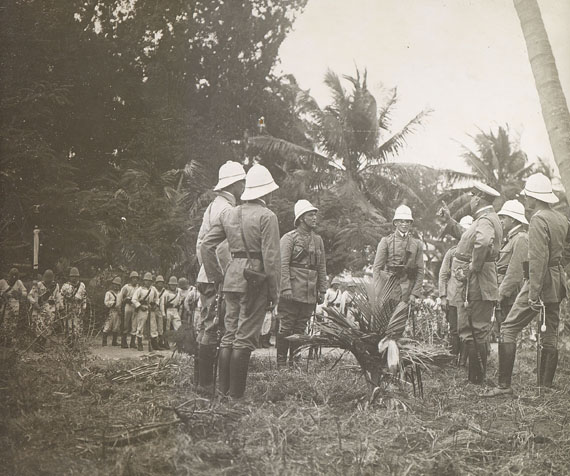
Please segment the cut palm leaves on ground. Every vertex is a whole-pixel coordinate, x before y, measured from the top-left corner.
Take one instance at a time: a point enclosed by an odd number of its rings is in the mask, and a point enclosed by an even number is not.
[[[326,313],[322,322],[315,322],[316,335],[295,335],[288,338],[300,344],[302,348],[317,345],[343,349],[351,352],[356,359],[373,391],[376,387],[385,388],[391,382],[410,382],[413,387],[415,395],[423,396],[422,369],[426,369],[431,365],[442,365],[451,361],[452,357],[446,350],[414,341],[410,339],[398,338],[404,331],[408,314],[408,306],[404,303],[399,303],[392,298],[394,289],[399,285],[399,279],[392,275],[377,295],[372,283],[358,283],[353,302],[356,316],[355,323],[348,319],[336,309],[329,307],[323,308]]]

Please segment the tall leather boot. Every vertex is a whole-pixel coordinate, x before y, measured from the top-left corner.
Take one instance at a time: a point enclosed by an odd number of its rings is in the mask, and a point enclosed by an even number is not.
[[[211,392],[213,384],[213,374],[217,344],[200,344],[199,347],[199,387],[207,391]]]
[[[276,336],[277,365],[278,368],[284,368],[287,364],[287,356],[289,349],[290,344],[286,337],[284,333],[279,332]]]
[[[482,361],[483,357],[479,351],[478,347],[474,342],[470,341],[466,341],[464,344],[464,348],[468,356],[469,361],[468,368],[468,378],[469,382],[479,385],[483,384],[483,376]],[[486,351],[482,352],[485,354]]]
[[[162,345],[164,350],[170,350],[170,346],[168,341],[166,337],[163,334],[162,341]]]
[[[490,344],[486,341],[484,342],[480,342],[477,344],[481,362],[482,370],[481,368],[482,374],[482,379],[481,384],[485,384],[486,380],[486,374],[488,357],[490,352]]]
[[[457,363],[459,367],[465,367],[467,366],[468,356],[468,352],[466,348],[465,341],[460,340],[459,345],[459,354],[458,363]]]
[[[151,349],[152,350],[160,350],[160,348],[158,344],[158,339],[157,337],[153,337],[150,339]]]
[[[544,348],[541,352],[541,386],[549,388],[553,386],[553,381],[558,361],[558,349]]]
[[[103,333],[102,336],[102,346],[106,346],[108,345],[107,340],[108,337],[107,333]]]
[[[136,338],[137,342],[137,350],[139,351],[143,351],[143,342],[142,337],[138,337]]]
[[[137,349],[138,347],[136,343],[136,337],[135,335],[131,335],[130,342],[130,348]],[[141,349],[140,349],[138,350],[143,350]],[[142,342],[142,339],[141,340]]]
[[[230,370],[230,385],[229,394],[231,398],[238,399],[242,398],[245,392],[251,350],[247,349],[233,349],[231,357]]]
[[[222,347],[220,349],[218,363],[218,377],[219,383],[218,387],[221,394],[224,395],[228,395],[230,388],[231,364],[233,349],[232,347]]]
[[[292,367],[298,365],[301,359],[301,355],[297,352],[300,346],[298,343],[289,342],[289,366]]]
[[[450,353],[453,355],[459,355],[459,336],[457,335],[451,335],[450,338]]]
[[[516,352],[516,343],[502,343],[500,342],[498,346],[499,366],[498,387],[491,389],[481,396],[490,397],[512,394],[511,381]]]
[[[125,349],[128,348],[127,337],[127,336],[123,334],[121,337],[121,348]]]
[[[117,339],[117,333],[113,333],[112,342],[112,346],[117,346],[119,345]]]

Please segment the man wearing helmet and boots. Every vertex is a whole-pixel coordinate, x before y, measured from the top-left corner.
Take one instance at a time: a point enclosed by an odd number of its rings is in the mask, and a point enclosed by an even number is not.
[[[151,342],[151,346],[152,350],[159,350],[157,341],[158,333],[155,315],[158,304],[158,293],[156,289],[152,284],[152,276],[150,272],[146,272],[143,278],[143,284],[136,289],[132,298],[132,303],[135,309],[136,328],[137,350],[143,351],[143,337],[146,323],[149,322],[150,332],[149,338]]]
[[[201,252],[207,276],[217,284],[223,282],[223,289],[226,308],[225,319],[225,332],[222,338],[219,359],[219,386],[222,394],[227,394],[236,399],[243,397],[246,385],[250,355],[256,346],[267,309],[273,309],[278,303],[281,271],[279,226],[276,215],[266,206],[272,192],[278,189],[269,171],[259,164],[254,164],[248,172],[246,178],[245,189],[241,197],[244,205],[227,209],[222,212],[217,223],[212,227],[202,243]],[[227,238],[232,258],[225,274],[216,257],[217,246]]]
[[[517,337],[521,330],[526,326],[540,313],[539,338],[542,342],[539,359],[540,363],[537,369],[537,380],[540,387],[552,387],[558,360],[558,342],[559,310],[560,303],[566,296],[566,276],[563,266],[562,259],[568,232],[568,220],[560,213],[552,209],[551,205],[557,203],[558,199],[553,192],[550,180],[544,174],[534,174],[527,179],[525,187],[522,193],[525,197],[526,209],[532,214],[529,226],[528,276],[502,326],[499,341],[499,381],[497,387],[488,391],[483,395],[489,397],[512,394],[511,381],[515,358]]]
[[[178,284],[178,279],[174,276],[170,276],[168,284],[168,289],[166,289],[161,298],[159,303],[159,307],[164,318],[164,329],[162,345],[165,349],[169,349],[170,347],[165,334],[170,330],[172,325],[175,331],[179,329],[181,322],[178,309],[180,298],[179,292],[177,288]]]
[[[459,355],[460,351],[460,343],[458,331],[457,316],[457,306],[449,303],[448,297],[454,295],[457,284],[451,272],[452,261],[458,245],[454,245],[445,254],[440,268],[439,277],[439,289],[441,306],[446,314],[446,319],[449,324],[450,353],[454,355]],[[460,220],[459,224],[465,231],[471,226],[473,219],[469,214]]]
[[[280,326],[276,339],[277,359],[277,367],[283,367],[287,362],[287,356],[289,352],[289,366],[293,365],[296,359],[297,344],[289,341],[287,337],[296,334],[303,334],[317,303],[322,303],[326,290],[326,266],[323,239],[314,232],[317,224],[317,209],[308,200],[299,200],[294,207],[295,217],[294,224],[296,228],[282,236],[280,244],[281,260],[281,295],[278,311]]]
[[[522,287],[524,279],[523,262],[528,261],[528,234],[525,227],[529,224],[526,218],[524,205],[516,200],[510,200],[506,202],[498,213],[506,240],[500,251],[500,255],[497,264],[497,272],[499,287],[499,306],[496,313],[496,332],[499,336],[501,323],[510,311],[518,294]]]
[[[53,325],[56,318],[56,312],[63,310],[63,299],[58,285],[54,280],[54,274],[52,270],[48,269],[44,273],[42,281],[37,282],[32,288],[28,296],[32,311],[31,318],[32,330],[36,338],[37,350],[43,352],[45,349],[46,338],[53,332]]]
[[[106,292],[104,299],[104,304],[108,311],[108,316],[105,322],[103,330],[102,346],[106,346],[108,334],[112,332],[112,346],[118,346],[117,337],[120,331],[120,309],[118,293],[121,288],[121,277],[116,277],[112,280],[111,289]]]
[[[139,285],[138,284],[139,275],[136,271],[132,271],[129,276],[130,282],[124,285],[119,294],[118,299],[119,305],[123,310],[123,322],[121,342],[121,348],[127,348],[127,336],[130,335],[130,348],[135,348],[137,347],[135,342],[137,326],[135,316],[134,318],[135,309],[132,303],[132,298]]]
[[[200,295],[200,304],[201,310],[197,329],[198,354],[195,358],[195,378],[197,373],[199,387],[207,390],[212,386],[214,377],[213,373],[218,339],[216,328],[224,323],[215,322],[215,306],[217,290],[212,279],[206,274],[200,251],[203,240],[213,226],[219,223],[219,217],[224,210],[234,208],[238,199],[244,191],[246,173],[242,165],[238,162],[228,161],[220,167],[218,175],[219,179],[214,189],[216,197],[210,204],[204,214],[202,224],[198,234],[196,249],[198,260],[201,265],[196,285]],[[217,248],[216,253],[218,261],[223,273],[231,261],[231,257],[227,241],[223,241]]]
[[[323,302],[323,307],[332,307],[336,309],[340,309],[340,305],[342,294],[342,290],[340,289],[341,281],[338,277],[334,277],[331,282],[330,288],[326,291]]]
[[[407,302],[412,306],[422,298],[422,286],[424,274],[423,245],[420,240],[410,236],[410,228],[414,222],[411,209],[405,205],[401,205],[396,209],[393,221],[396,230],[388,236],[381,239],[378,246],[373,267],[373,276],[376,293],[380,293],[390,276],[395,274],[399,278],[400,286],[395,289],[394,299],[403,302]]]
[[[64,325],[67,341],[69,345],[74,345],[82,334],[83,326],[83,318],[87,303],[87,292],[84,283],[79,280],[80,275],[79,270],[75,267],[71,267],[69,275],[69,281],[62,286],[61,291],[64,301],[64,310],[65,316]]]
[[[4,336],[4,342],[6,346],[10,346],[15,336],[19,318],[20,306],[20,300],[26,298],[27,294],[26,288],[19,279],[19,272],[17,268],[13,268],[9,271],[7,279],[0,280],[0,336]]]
[[[154,286],[157,292],[158,296],[158,302],[159,304],[154,313],[156,322],[156,326],[158,334],[157,343],[157,350],[165,350],[169,349],[164,342],[164,326],[166,318],[160,305],[160,303],[166,291],[165,285],[165,281],[162,275],[158,275],[155,280]]]
[[[482,385],[485,380],[488,349],[488,337],[492,326],[491,321],[495,304],[498,299],[498,287],[495,261],[498,257],[502,239],[502,227],[498,216],[494,210],[492,203],[496,197],[500,196],[499,192],[484,184],[476,183],[471,193],[470,205],[474,220],[472,224],[461,236],[452,263],[452,274],[457,283],[455,292],[449,296],[450,304],[455,305],[458,311],[458,332],[469,360],[468,378],[471,383]]]

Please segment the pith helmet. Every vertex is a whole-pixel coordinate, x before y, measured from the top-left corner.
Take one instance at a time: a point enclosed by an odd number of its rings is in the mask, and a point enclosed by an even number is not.
[[[473,217],[469,215],[465,215],[467,216],[462,217],[460,221],[459,220],[459,225],[465,229],[469,228],[472,225],[473,221]]]
[[[341,283],[341,280],[337,277],[336,277],[332,279],[331,285],[339,284],[338,285],[342,284]]]
[[[245,189],[240,199],[245,201],[260,198],[278,189],[279,187],[274,181],[271,174],[267,168],[259,164],[256,164],[251,167],[246,176]]]
[[[517,200],[509,200],[504,203],[502,209],[497,213],[500,215],[508,216],[518,221],[523,224],[528,225],[528,221],[526,218],[524,205]]]
[[[318,211],[318,208],[314,206],[307,200],[302,199],[296,202],[294,208],[295,217],[294,222],[295,227],[299,219],[306,213],[314,211]]]
[[[223,189],[234,183],[245,179],[246,175],[245,171],[243,167],[240,163],[232,161],[228,161],[220,167],[218,175],[218,182],[214,188],[214,191],[218,191]]]
[[[529,177],[526,182],[525,187],[521,194],[527,196],[532,197],[540,201],[551,204],[557,203],[559,200],[553,192],[552,183],[543,173],[538,173]]]
[[[122,282],[121,278],[117,276],[118,277],[116,277],[112,280],[112,284],[121,285],[122,283]]]
[[[52,270],[51,269],[47,269],[44,273],[43,275],[43,279],[45,280],[49,279],[53,279],[54,278],[54,274]]]
[[[134,271],[132,271],[129,276],[131,278],[136,278],[134,277],[138,278],[139,276],[138,272]]]
[[[178,285],[180,286],[184,286],[189,284],[187,279],[183,277],[181,278],[180,279]]]
[[[143,277],[143,281],[144,280],[152,281],[152,274],[150,272],[146,272]]]
[[[170,276],[168,284],[171,285],[178,285],[178,281],[176,277],[174,276]]]
[[[500,193],[496,190],[489,186],[483,183],[479,182],[475,182],[473,186],[473,188],[479,192],[481,192],[487,196],[495,198],[500,196]]]
[[[11,268],[8,274],[10,275],[8,276],[13,276],[17,277],[19,276],[19,272],[18,268],[12,267],[14,268]]]
[[[404,205],[400,205],[396,210],[394,215],[393,222],[396,220],[405,220],[414,221],[411,210],[408,206]]]
[[[164,283],[165,281],[162,275],[158,275],[156,278],[155,282],[157,283],[160,282]]]
[[[71,277],[79,277],[80,275],[78,268],[74,267],[73,266],[70,270],[69,275]]]

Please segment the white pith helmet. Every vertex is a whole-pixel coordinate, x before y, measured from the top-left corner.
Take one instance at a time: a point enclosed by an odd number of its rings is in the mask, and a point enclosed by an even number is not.
[[[139,276],[138,272],[134,271],[131,272],[129,277],[132,278],[136,278],[134,277],[138,278]]]
[[[342,284],[340,279],[338,277],[334,277],[331,283],[331,285],[333,285],[338,284],[338,285]]]
[[[156,283],[162,282],[163,283],[165,282],[164,277],[162,275],[158,275],[155,280]]]
[[[412,212],[410,208],[408,206],[404,205],[400,205],[395,211],[393,222],[396,220],[408,220],[413,222],[414,220],[412,216]]]
[[[459,225],[465,229],[467,229],[472,225],[473,221],[473,217],[469,215],[465,215],[467,216],[462,217],[460,221],[459,220]]]
[[[152,274],[150,272],[146,272],[143,277],[143,280],[152,281]]]
[[[551,204],[557,203],[559,200],[553,192],[552,183],[545,175],[541,173],[533,174],[526,180],[525,187],[521,193],[523,195],[531,197],[543,202]]]
[[[218,182],[213,190],[218,191],[223,189],[234,183],[245,179],[246,175],[245,171],[243,167],[240,163],[233,161],[228,161],[220,167],[218,174]]]
[[[121,285],[122,283],[122,282],[121,278],[117,276],[113,279],[112,284]]]
[[[313,206],[308,200],[303,199],[296,201],[294,208],[295,217],[294,222],[295,227],[299,219],[306,213],[314,211],[318,211],[318,207]]]
[[[507,200],[503,205],[501,209],[497,214],[500,215],[508,216],[518,221],[523,224],[528,225],[528,221],[525,215],[525,208],[523,204],[517,200]]]
[[[279,187],[274,181],[271,174],[267,168],[259,164],[256,164],[251,167],[246,176],[245,189],[240,199],[245,201],[260,198],[278,189]]]
[[[500,196],[500,194],[498,191],[491,187],[486,184],[480,182],[476,182],[475,184],[474,182],[473,188],[480,192],[481,192],[487,196],[495,198]]]
[[[178,285],[178,281],[176,277],[177,276],[170,276],[168,284],[171,285]]]

